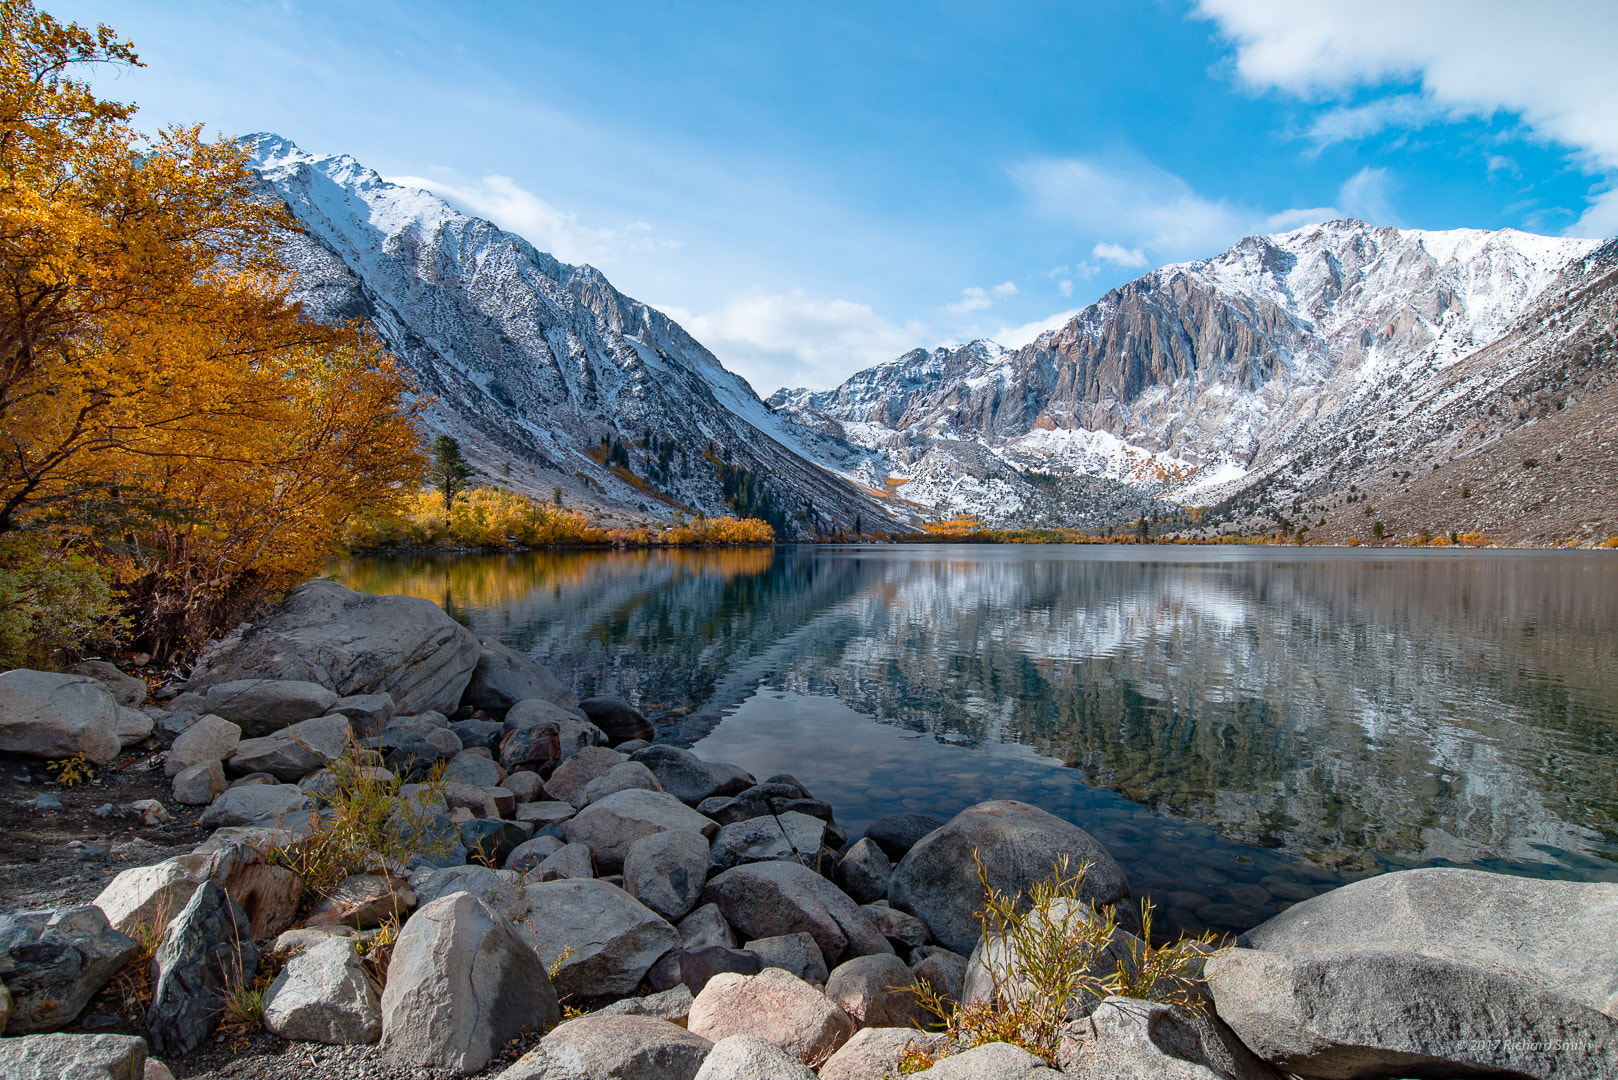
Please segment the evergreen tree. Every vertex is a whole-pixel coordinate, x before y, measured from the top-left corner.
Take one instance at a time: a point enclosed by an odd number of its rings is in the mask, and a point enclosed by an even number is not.
[[[447,434],[440,434],[434,441],[429,475],[432,486],[441,494],[445,514],[450,511],[455,495],[466,489],[468,480],[472,474],[472,468],[462,455],[458,441]]]

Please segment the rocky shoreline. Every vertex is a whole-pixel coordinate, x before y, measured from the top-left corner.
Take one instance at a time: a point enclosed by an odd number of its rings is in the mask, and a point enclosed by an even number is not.
[[[0,674],[0,752],[105,770],[137,751],[161,769],[168,796],[106,805],[102,819],[158,830],[176,805],[195,809],[200,842],[117,874],[91,901],[0,914],[0,1077],[499,1077],[503,1080],[876,1080],[897,1076],[907,1047],[937,1059],[915,1077],[1250,1080],[1418,1077],[1618,1078],[1618,885],[1531,880],[1458,869],[1414,870],[1368,878],[1294,905],[1198,962],[1192,999],[1082,994],[1063,999],[1060,1047],[1043,1059],[1009,1043],[951,1044],[918,1001],[918,989],[987,1012],[1025,1003],[1037,978],[1015,953],[1004,977],[1005,939],[984,943],[979,859],[992,889],[1025,895],[1063,860],[1087,866],[1076,898],[1117,923],[1106,949],[1126,967],[1145,954],[1136,899],[1114,857],[1085,830],[1021,802],[982,802],[947,820],[900,813],[849,837],[829,806],[788,775],[762,778],[663,743],[634,707],[609,697],[580,701],[545,668],[489,639],[479,640],[427,600],[361,595],[323,578],[298,587],[269,617],[210,647],[169,701],[148,705],[146,685],[107,664]],[[377,841],[357,863],[332,856],[348,827]],[[62,800],[49,790],[31,801],[41,814]]]

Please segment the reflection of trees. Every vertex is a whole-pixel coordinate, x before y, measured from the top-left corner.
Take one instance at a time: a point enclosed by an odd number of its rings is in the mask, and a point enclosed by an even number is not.
[[[835,696],[881,721],[961,742],[1018,741],[1075,766],[1091,781],[1138,801],[1206,820],[1231,837],[1328,858],[1372,849],[1395,856],[1473,861],[1495,853],[1526,862],[1544,858],[1534,845],[1618,855],[1618,565],[1592,557],[1350,558],[1310,555],[1245,558],[1054,551],[784,551],[575,552],[357,565],[349,581],[381,591],[415,591],[443,602],[474,628],[545,659],[583,692],[623,692],[666,721],[683,716],[681,736],[695,738],[761,685]]]

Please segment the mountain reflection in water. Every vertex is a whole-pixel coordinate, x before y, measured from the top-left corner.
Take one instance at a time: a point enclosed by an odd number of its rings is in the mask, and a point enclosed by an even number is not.
[[[854,827],[903,807],[948,814],[983,797],[1022,797],[1095,830],[1120,857],[1138,890],[1150,889],[1182,925],[1239,928],[1316,888],[1377,869],[1448,862],[1545,876],[1618,879],[1618,554],[1579,552],[1353,552],[1282,548],[992,547],[971,546],[549,552],[352,559],[335,574],[356,589],[429,597],[470,627],[543,660],[583,695],[612,692],[634,701],[663,728],[662,738],[764,773],[793,772]]]

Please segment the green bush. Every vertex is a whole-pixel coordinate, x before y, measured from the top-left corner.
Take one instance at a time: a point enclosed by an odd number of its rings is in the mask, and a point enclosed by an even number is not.
[[[31,536],[12,534],[0,538],[0,670],[21,667],[47,667],[58,650],[74,654],[110,640],[122,628],[112,590],[94,563],[84,557],[55,549]]]

